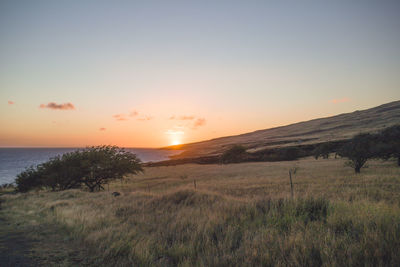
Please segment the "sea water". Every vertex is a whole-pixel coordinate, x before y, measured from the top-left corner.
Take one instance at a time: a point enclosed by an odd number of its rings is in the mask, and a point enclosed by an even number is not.
[[[78,148],[0,148],[0,185],[6,183],[13,183],[15,180],[17,175],[28,167],[37,165],[46,161],[55,156],[74,151]],[[171,156],[181,152],[181,151],[155,149],[147,148],[127,148],[124,150],[134,153],[140,158],[142,162],[153,162],[167,160]]]

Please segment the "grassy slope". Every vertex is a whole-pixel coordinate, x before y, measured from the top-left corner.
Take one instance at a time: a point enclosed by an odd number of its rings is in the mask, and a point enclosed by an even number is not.
[[[266,129],[234,136],[223,137],[205,141],[177,146],[174,147],[185,150],[182,154],[173,157],[180,158],[206,156],[218,154],[236,144],[242,144],[249,148],[249,152],[276,147],[311,144],[329,141],[347,139],[361,132],[375,132],[389,126],[396,124],[400,124],[400,100],[369,109],[330,117],[317,119],[269,129]]]
[[[91,193],[75,190],[60,192],[43,192],[2,196],[3,203],[2,216],[24,228],[33,225],[51,225],[60,229],[66,241],[84,243],[95,264],[104,265],[117,264],[129,267],[133,262],[142,265],[218,266],[275,265],[279,266],[384,265],[400,266],[400,170],[393,161],[369,163],[369,168],[363,169],[361,175],[354,175],[352,169],[343,167],[344,161],[340,159],[320,160],[304,159],[296,162],[248,163],[228,165],[197,165],[191,164],[172,167],[147,168],[145,174],[128,179],[125,183],[114,183],[109,190],[122,192],[120,197],[112,197],[110,192]],[[295,200],[290,200],[288,170],[296,164],[300,169],[294,178]],[[36,253],[41,253],[40,248],[50,241],[42,240],[37,246]]]

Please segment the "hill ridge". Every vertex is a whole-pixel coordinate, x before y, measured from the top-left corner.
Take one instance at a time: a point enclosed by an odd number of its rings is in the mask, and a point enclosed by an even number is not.
[[[237,135],[221,137],[202,141],[175,146],[166,147],[166,149],[171,149],[178,148],[185,151],[173,158],[195,157],[217,155],[233,145],[240,144],[245,146],[252,152],[264,149],[303,144],[309,144],[347,139],[360,132],[376,132],[382,129],[396,124],[400,124],[400,100],[380,105],[372,108],[345,113],[327,117],[311,119],[312,120],[297,122],[292,124],[263,129]]]

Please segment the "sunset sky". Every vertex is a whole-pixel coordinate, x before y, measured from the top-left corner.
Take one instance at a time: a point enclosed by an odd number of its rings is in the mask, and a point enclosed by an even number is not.
[[[60,147],[110,144],[128,147],[157,147],[190,142],[231,135],[369,108],[400,99],[400,1],[156,1],[40,1],[0,1],[0,147],[35,146]]]

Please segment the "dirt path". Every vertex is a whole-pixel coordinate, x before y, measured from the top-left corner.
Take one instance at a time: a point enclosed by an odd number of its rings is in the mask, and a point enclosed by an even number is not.
[[[5,267],[12,266],[14,267],[25,266],[90,266],[94,265],[94,259],[90,259],[84,246],[77,241],[70,239],[66,231],[56,224],[52,225],[32,224],[17,221],[13,218],[9,218],[2,208],[1,197],[0,199],[0,266]]]
[[[3,218],[0,217],[0,266],[37,266],[38,264],[29,256],[31,252],[31,244],[27,239],[25,233],[11,228],[9,223]]]

